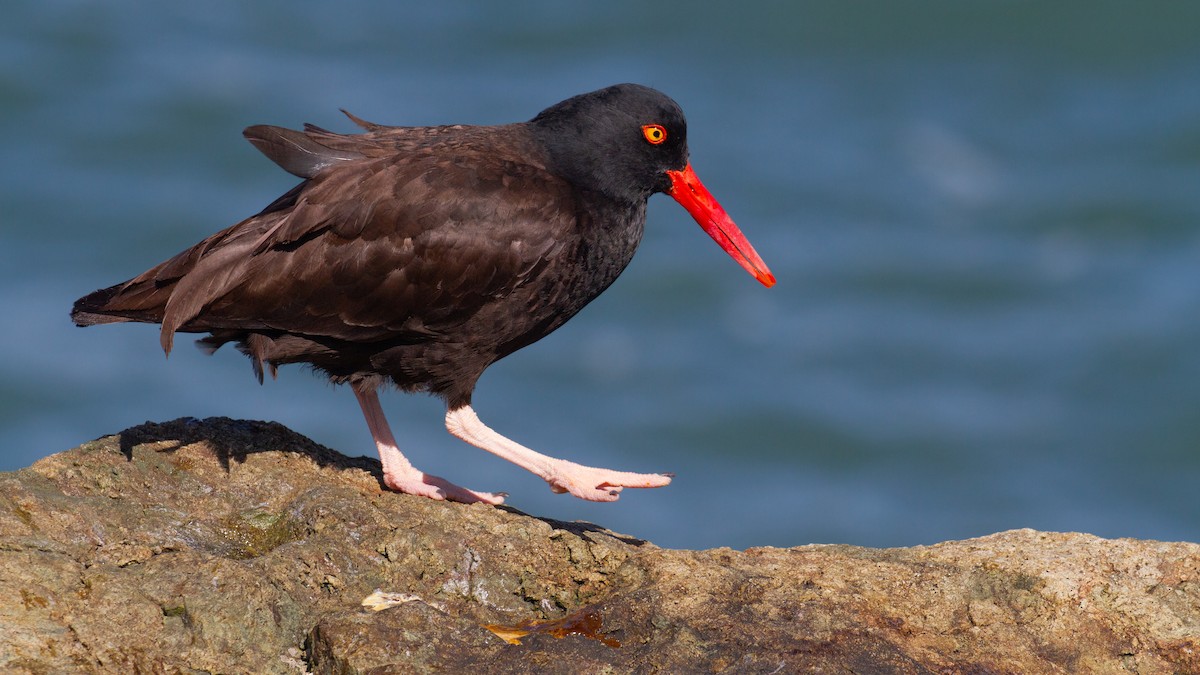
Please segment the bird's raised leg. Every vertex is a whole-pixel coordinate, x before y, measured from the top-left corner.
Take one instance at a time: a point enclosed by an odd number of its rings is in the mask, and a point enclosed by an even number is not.
[[[399,450],[379,402],[378,396],[374,387],[359,383],[352,386],[380,455],[385,483],[389,488],[401,492],[440,500],[445,499],[464,503],[483,502],[497,505],[504,501],[504,495],[500,493],[477,492],[456,485],[440,477],[425,473],[415,468]]]
[[[447,411],[446,428],[456,437],[522,467],[547,481],[553,491],[559,493],[568,492],[577,497],[591,501],[616,501],[623,488],[646,488],[661,487],[670,483],[672,475],[666,474],[642,474],[589,467],[544,455],[523,446],[501,435],[483,424],[471,407],[467,405]]]

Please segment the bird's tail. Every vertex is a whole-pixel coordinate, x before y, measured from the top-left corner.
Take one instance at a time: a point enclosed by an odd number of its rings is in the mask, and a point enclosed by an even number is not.
[[[133,321],[151,323],[161,323],[166,303],[170,296],[170,290],[160,287],[156,288],[152,280],[136,279],[95,291],[77,300],[72,308],[71,317],[76,325],[81,326]]]

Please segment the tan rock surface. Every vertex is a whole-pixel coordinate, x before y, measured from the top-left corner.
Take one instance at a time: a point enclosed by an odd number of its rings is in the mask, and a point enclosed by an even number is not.
[[[275,424],[214,419],[142,425],[0,476],[0,672],[408,673],[440,669],[446,672],[1013,673],[1200,673],[1200,546],[1020,530],[932,546],[885,550],[820,545],[783,549],[682,551],[665,549],[591,525],[536,518],[510,509],[442,503],[381,491],[375,460],[346,458]],[[378,611],[361,605],[370,596]]]

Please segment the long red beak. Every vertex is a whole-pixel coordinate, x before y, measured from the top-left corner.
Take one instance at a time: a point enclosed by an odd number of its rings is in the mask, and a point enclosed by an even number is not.
[[[772,287],[777,281],[764,262],[734,222],[698,178],[689,163],[682,171],[670,170],[666,172],[673,184],[667,193],[689,212],[702,228],[736,261],[766,287]]]

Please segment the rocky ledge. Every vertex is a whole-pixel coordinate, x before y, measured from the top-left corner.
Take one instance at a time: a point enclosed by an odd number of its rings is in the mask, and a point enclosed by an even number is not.
[[[382,491],[377,461],[344,457],[276,424],[218,419],[141,425],[0,476],[0,672],[376,673],[415,672],[1046,673],[1200,673],[1200,546],[1020,530],[931,546],[882,550],[836,545],[697,551],[669,550],[589,524],[560,522],[504,508],[442,503]]]

